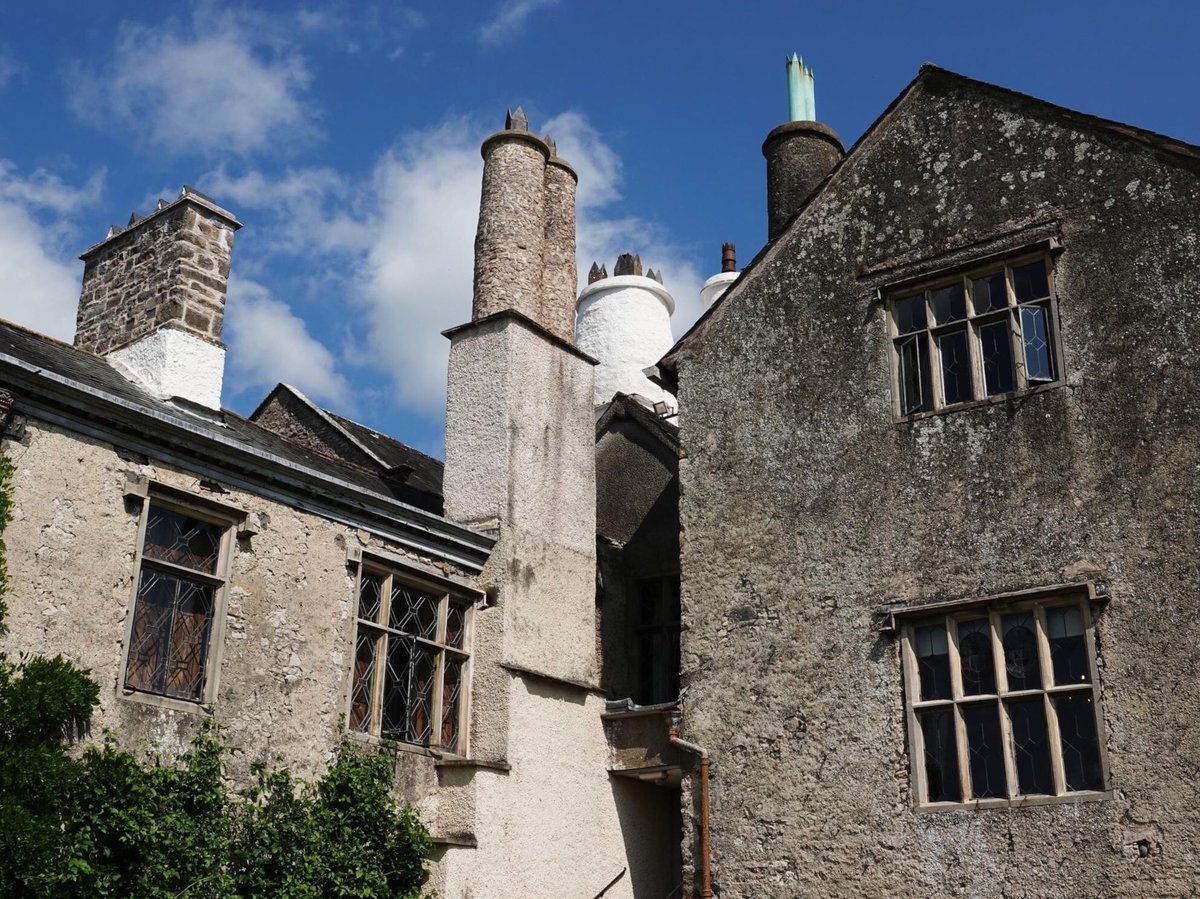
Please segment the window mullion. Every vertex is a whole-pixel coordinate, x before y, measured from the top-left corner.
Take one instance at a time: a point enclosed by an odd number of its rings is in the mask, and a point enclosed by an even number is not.
[[[951,693],[954,701],[953,716],[955,730],[960,792],[963,801],[969,801],[972,794],[969,775],[967,737],[966,727],[961,708],[958,703],[963,697],[961,670],[961,659],[959,649],[957,623],[953,616],[948,616],[945,621],[948,638],[947,642],[950,667]]]
[[[380,631],[374,628],[369,628],[368,633],[374,632],[372,636],[374,643],[373,663],[374,669],[372,673],[369,724],[369,732],[377,736],[381,734],[382,722],[382,709],[387,667],[387,658],[390,648],[390,639],[386,632]]]
[[[964,310],[966,317],[965,321],[971,381],[971,399],[976,400],[986,398],[987,394],[982,363],[982,353],[979,344],[978,330],[975,320],[974,299],[972,291],[972,283],[970,277],[964,276],[963,281],[964,286],[965,306]]]
[[[927,289],[923,295],[926,312],[926,329],[923,335],[926,341],[929,364],[929,391],[929,410],[941,408],[945,406],[944,388],[942,382],[942,368],[940,346],[938,339],[934,332],[936,321],[933,315],[933,310],[931,298],[932,292]]]
[[[998,700],[1001,736],[1006,783],[1006,794],[1010,800],[1018,796],[1018,784],[1013,745],[1011,722],[1007,705],[1003,698],[1008,691],[1007,674],[1002,643],[1000,637],[1000,615],[995,609],[990,609],[988,614],[992,640],[993,658],[998,696],[1002,697]]]
[[[442,710],[446,651],[439,645],[435,667],[431,703],[431,718],[430,745],[440,747],[442,738]],[[444,645],[446,641],[446,631],[449,600],[448,595],[443,595],[439,601],[438,621],[435,633],[438,644]]]
[[[1109,765],[1105,747],[1103,719],[1100,703],[1100,686],[1098,672],[1096,642],[1094,632],[1094,620],[1089,602],[1081,602],[1080,605],[1092,688],[1093,706],[1103,787],[1108,790],[1110,783]]]
[[[1006,265],[1004,269],[1008,328],[1012,350],[1012,357],[1014,369],[1014,389],[1020,391],[1028,388],[1024,355],[1024,348],[1019,319],[1020,313],[1016,297],[1012,265]]]
[[[1047,723],[1047,740],[1049,744],[1053,784],[1056,795],[1062,795],[1066,790],[1060,734],[1056,708],[1052,696],[1048,692],[1042,695]],[[1040,604],[1034,607],[1037,643],[1043,691],[1054,684],[1054,676],[1052,662],[1046,630],[1046,617],[1044,607]]]
[[[911,788],[918,804],[928,804],[927,782],[925,767],[925,750],[923,736],[913,703],[919,698],[920,683],[913,642],[912,626],[906,626],[903,631],[901,646],[902,663],[904,670],[904,686],[908,699],[906,703],[906,713],[910,746],[912,780]]]

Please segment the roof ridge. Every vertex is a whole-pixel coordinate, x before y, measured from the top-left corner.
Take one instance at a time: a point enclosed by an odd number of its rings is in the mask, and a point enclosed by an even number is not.
[[[340,421],[347,422],[357,427],[362,428],[374,435],[397,444],[414,453],[440,465],[444,465],[444,461],[426,453],[392,435],[388,434],[361,422],[330,410],[322,410],[332,417]]]

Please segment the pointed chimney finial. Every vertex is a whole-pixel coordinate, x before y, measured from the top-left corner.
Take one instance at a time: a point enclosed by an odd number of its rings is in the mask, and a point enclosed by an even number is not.
[[[548,134],[545,134],[542,139],[545,144],[549,147],[551,156],[557,156],[557,152],[556,143],[552,137]]]
[[[514,113],[512,110],[506,112],[505,126],[505,130],[528,131],[528,119],[522,108],[519,105]]]
[[[602,272],[598,264],[594,260],[588,274],[587,281],[589,285],[606,277],[606,274]]]
[[[722,248],[722,263],[721,272],[737,272],[736,252],[736,248],[734,243],[723,243]]]
[[[786,62],[788,83],[789,121],[816,121],[815,108],[815,93],[814,74],[794,52]]]
[[[621,254],[617,259],[615,271],[615,275],[619,276],[624,275],[642,275],[642,264],[639,256],[631,254]]]

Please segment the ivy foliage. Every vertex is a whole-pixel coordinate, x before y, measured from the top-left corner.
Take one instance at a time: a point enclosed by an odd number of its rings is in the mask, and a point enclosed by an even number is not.
[[[147,763],[109,743],[75,749],[98,702],[98,686],[86,672],[61,657],[23,656],[13,661],[0,652],[0,899],[326,899],[416,899],[427,878],[426,861],[432,848],[428,832],[410,807],[399,808],[392,797],[393,765],[391,758],[343,744],[325,775],[312,784],[296,781],[288,771],[253,765],[249,786],[231,787],[228,768],[231,753],[215,727],[205,727],[175,764]],[[0,538],[12,513],[12,462],[0,456]],[[7,576],[0,539],[0,633],[2,629]]]

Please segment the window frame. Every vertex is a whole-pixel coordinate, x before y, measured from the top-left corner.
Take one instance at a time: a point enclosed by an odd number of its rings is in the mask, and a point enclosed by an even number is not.
[[[232,572],[233,542],[237,524],[246,514],[237,509],[164,486],[161,490],[145,483],[126,488],[126,496],[141,499],[130,599],[127,611],[119,672],[116,686],[119,697],[143,703],[188,712],[208,712],[218,695],[223,656],[225,623],[229,588]],[[198,699],[188,699],[134,688],[127,686],[128,668],[143,568],[148,563],[151,567],[169,571],[178,568],[179,574],[214,587],[212,614],[209,630],[202,688]],[[211,574],[157,560],[144,560],[145,538],[152,505],[221,528],[217,562]]]
[[[894,420],[904,422],[1004,401],[1061,386],[1066,382],[1065,367],[1055,275],[1055,246],[1017,253],[889,286],[884,292],[889,365]],[[1007,319],[1009,343],[1013,361],[1013,389],[988,395],[980,349],[979,328]],[[1051,361],[1055,370],[1052,380],[1031,380],[1028,375],[1021,326],[1021,309],[1044,304],[1047,309]],[[966,331],[972,391],[970,398],[950,403],[945,402],[939,337],[961,329]],[[900,343],[907,337],[924,342],[930,383],[923,387],[931,393],[929,408],[906,412],[904,389],[900,380],[902,372]],[[1017,302],[1012,269],[1041,260],[1046,270],[1048,296],[1023,303]],[[1004,272],[1006,303],[1003,309],[975,313],[971,281]],[[965,308],[962,320],[937,325],[932,303],[932,292],[959,283],[963,285]],[[896,303],[923,294],[926,327],[907,335],[900,335],[896,318]]]
[[[453,758],[469,758],[472,685],[473,680],[475,615],[481,594],[464,586],[423,571],[390,556],[364,552],[351,557],[349,561],[356,563],[353,584],[348,674],[345,701],[345,729],[352,738],[373,742],[385,742],[390,746],[416,753]],[[383,694],[386,684],[387,653],[376,648],[374,655],[368,729],[364,731],[351,726],[355,696],[357,652],[360,623],[365,623],[379,634],[377,640],[386,644],[389,635],[395,634],[436,649],[438,653],[430,705],[430,740],[428,744],[406,741],[382,735]],[[397,578],[407,586],[436,597],[438,601],[437,640],[429,640],[413,634],[406,634],[383,622],[389,621],[393,582]],[[463,659],[458,716],[458,745],[453,751],[441,745],[445,661],[447,651]],[[359,616],[362,578],[365,573],[382,578],[380,605],[376,622],[369,622]],[[447,616],[451,602],[464,607],[462,648],[458,649],[445,643]]]
[[[1089,584],[1078,588],[1041,591],[956,603],[944,603],[905,614],[899,630],[912,807],[919,813],[1044,805],[1111,799],[1114,795],[1106,749],[1095,611],[1096,598]],[[1091,696],[1102,790],[1070,790],[1066,787],[1059,724],[1053,696],[1085,693]],[[1053,794],[1020,794],[1007,701],[1040,697],[1043,701]],[[995,702],[998,708],[1007,796],[971,799],[971,791],[968,742],[962,709],[965,704]],[[919,710],[948,707],[953,710],[958,778],[962,801],[929,801],[923,731],[918,720]],[[1090,684],[1055,685],[1046,627],[1046,610],[1074,606],[1080,609]],[[1008,690],[1000,619],[1005,614],[1034,612],[1041,686],[1025,690]],[[987,617],[992,649],[996,693],[963,694],[957,622]],[[951,693],[948,699],[923,700],[914,636],[915,629],[932,624],[945,624]]]

